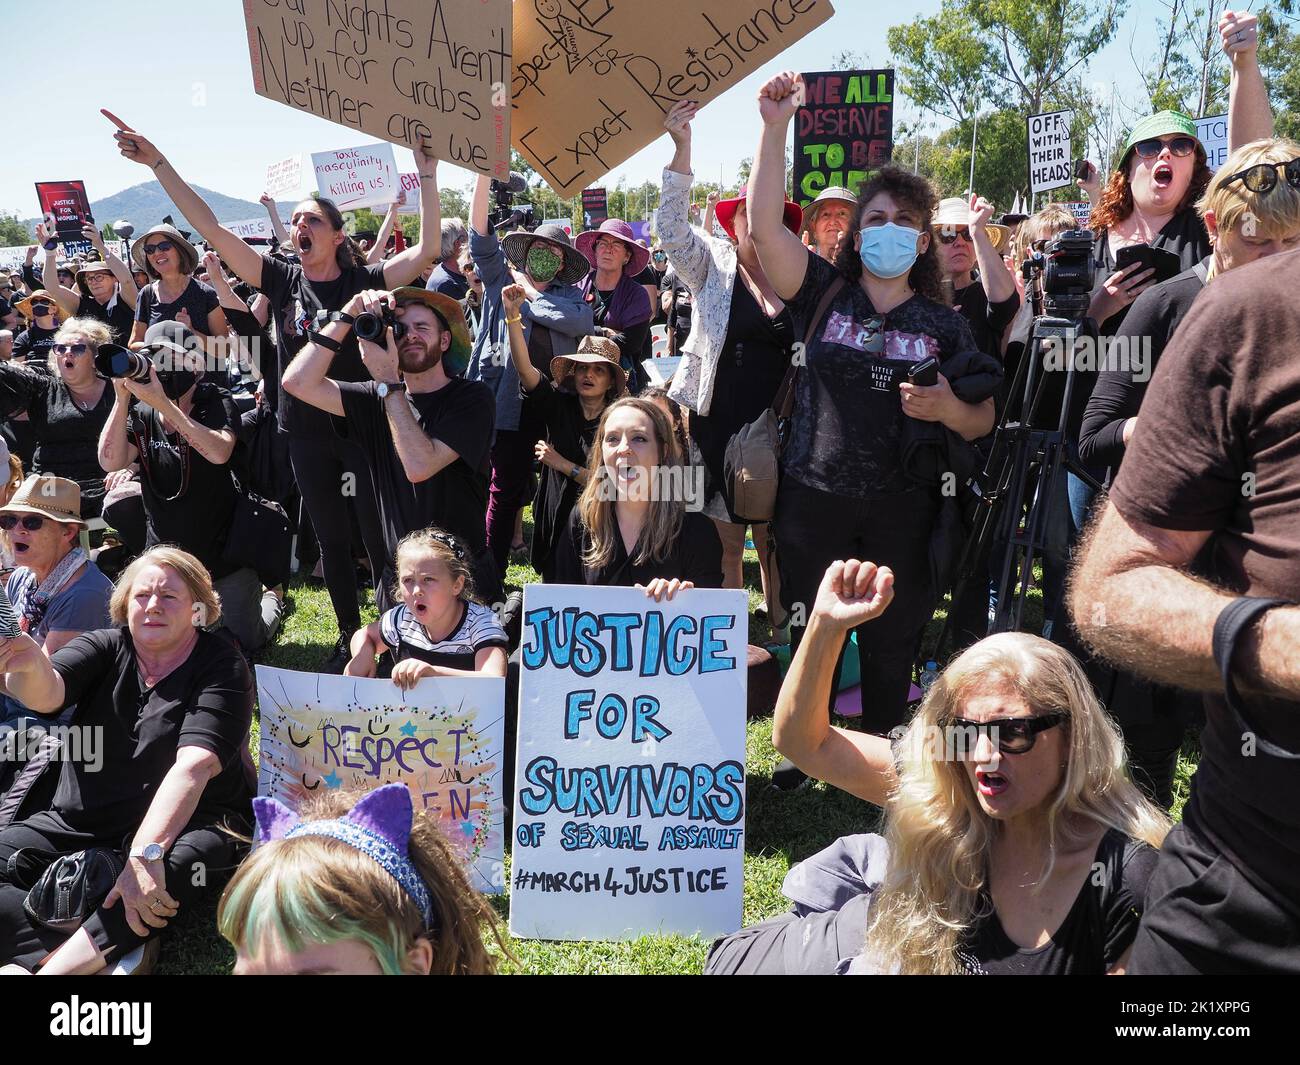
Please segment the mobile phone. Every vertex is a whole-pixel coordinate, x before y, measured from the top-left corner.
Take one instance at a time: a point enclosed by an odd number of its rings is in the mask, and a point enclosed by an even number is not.
[[[937,384],[939,362],[935,357],[929,356],[916,364],[908,370],[907,374],[909,382],[915,385],[927,387]]]
[[[1178,256],[1164,249],[1155,248],[1145,243],[1138,243],[1120,248],[1115,254],[1115,265],[1117,271],[1125,269],[1136,263],[1142,263],[1142,268],[1137,273],[1148,268],[1155,268],[1154,284],[1167,281],[1181,272],[1181,261]]]
[[[1089,161],[1085,158],[1075,160],[1074,167],[1074,175],[1076,179],[1083,181],[1087,181],[1090,173],[1090,166]]]

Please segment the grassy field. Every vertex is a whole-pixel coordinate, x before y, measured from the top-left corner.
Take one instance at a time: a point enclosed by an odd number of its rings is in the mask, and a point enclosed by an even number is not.
[[[785,912],[790,907],[779,891],[788,868],[843,835],[874,830],[880,813],[876,808],[819,783],[793,792],[777,792],[770,788],[770,775],[780,759],[771,745],[771,719],[750,721],[747,732],[747,792],[744,917],[745,925]],[[628,943],[559,943],[510,939],[507,944],[514,958],[501,958],[500,971],[507,973],[559,973],[698,974],[702,969],[709,943],[688,937],[645,937]],[[290,669],[315,670],[329,654],[337,634],[328,597],[320,584],[299,581],[288,589],[289,612],[274,646],[261,657],[266,664]],[[211,904],[180,915],[163,943],[159,974],[223,974],[233,967],[234,953],[215,931],[215,898]],[[751,598],[751,639],[762,643],[762,619],[752,612],[760,602],[757,558],[752,551],[746,553],[746,582]],[[1190,744],[1179,764],[1175,813],[1180,813],[1197,753]],[[511,565],[506,582],[516,586],[538,579],[530,567]],[[1031,591],[1030,619],[1041,620],[1041,606]],[[376,615],[368,593],[362,621],[373,620]],[[503,919],[509,914],[507,898],[493,900]],[[257,720],[252,741],[256,752]]]

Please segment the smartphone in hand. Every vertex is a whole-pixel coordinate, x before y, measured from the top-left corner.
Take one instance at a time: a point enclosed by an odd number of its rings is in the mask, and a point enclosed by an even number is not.
[[[909,369],[907,374],[909,382],[915,385],[926,387],[938,384],[938,360],[931,355]]]

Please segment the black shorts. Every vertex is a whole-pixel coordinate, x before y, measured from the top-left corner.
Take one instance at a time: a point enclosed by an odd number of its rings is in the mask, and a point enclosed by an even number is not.
[[[1300,918],[1267,896],[1238,870],[1231,860],[1183,825],[1178,825],[1166,837],[1155,871],[1148,885],[1145,910],[1135,938],[1128,973],[1136,975],[1176,974],[1185,975],[1287,974],[1300,976]]]

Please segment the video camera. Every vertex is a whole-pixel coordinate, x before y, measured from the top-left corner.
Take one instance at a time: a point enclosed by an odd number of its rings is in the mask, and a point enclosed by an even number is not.
[[[1094,235],[1092,230],[1075,230],[1063,231],[1047,242],[1037,242],[1022,268],[1027,288],[1036,282],[1040,285],[1041,298],[1048,316],[1079,320],[1086,316],[1096,276],[1096,265],[1093,257]]]
[[[505,183],[494,178],[489,185],[494,197],[494,205],[489,215],[489,223],[495,229],[522,225],[530,229],[536,225],[533,204],[527,204],[515,207],[515,197],[527,192],[527,181],[522,174],[511,171],[509,181]]]

